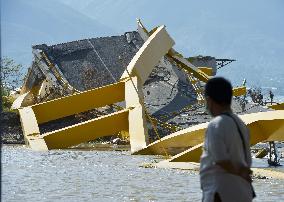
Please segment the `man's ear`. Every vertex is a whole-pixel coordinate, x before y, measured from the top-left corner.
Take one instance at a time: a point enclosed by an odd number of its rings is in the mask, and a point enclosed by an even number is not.
[[[212,113],[210,111],[212,103],[212,99],[210,97],[206,97],[206,110],[207,108],[208,112]]]

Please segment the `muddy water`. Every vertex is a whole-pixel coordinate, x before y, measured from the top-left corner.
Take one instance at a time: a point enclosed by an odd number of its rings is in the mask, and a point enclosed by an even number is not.
[[[35,152],[23,146],[8,146],[2,145],[2,201],[91,201],[201,201],[201,192],[199,186],[199,176],[196,172],[170,169],[162,169],[144,168],[139,166],[146,162],[152,162],[159,157],[147,156],[132,156],[126,151],[104,151],[64,150],[60,150],[44,152]],[[284,201],[284,180],[261,179],[253,181],[258,196],[255,201]]]

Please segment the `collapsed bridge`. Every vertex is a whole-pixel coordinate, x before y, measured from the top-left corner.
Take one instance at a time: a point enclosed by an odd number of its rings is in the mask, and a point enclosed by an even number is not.
[[[14,107],[19,109],[23,130],[27,142],[33,149],[40,150],[66,148],[87,141],[121,132],[129,136],[132,153],[145,153],[150,154],[150,152],[145,152],[150,145],[148,131],[149,127],[157,136],[157,142],[167,155],[169,148],[181,152],[202,142],[203,136],[200,132],[194,139],[191,132],[184,133],[184,130],[189,130],[190,121],[183,124],[184,119],[192,119],[187,112],[196,110],[200,106],[204,106],[203,86],[210,77],[216,73],[216,67],[196,67],[188,60],[172,48],[174,42],[163,26],[156,28],[149,32],[145,28],[138,20],[138,31],[127,33],[117,39],[107,38],[102,40],[107,41],[109,52],[103,49],[99,42],[90,39],[74,42],[78,48],[72,50],[72,44],[61,44],[49,47],[45,45],[34,46],[35,61],[22,90],[22,95],[16,100]],[[108,105],[113,107],[110,113],[62,128],[42,133],[38,125],[97,108],[101,108]],[[173,137],[166,149],[162,140],[159,135],[164,132],[161,128],[169,128],[168,134],[177,131],[173,136],[178,137],[184,136],[183,141],[189,143],[184,146],[178,145]],[[234,88],[234,96],[241,96],[245,94],[245,86]],[[111,47],[124,40],[124,44],[119,50]],[[208,116],[202,116],[203,120],[198,122],[204,122],[208,121]],[[281,131],[283,130],[283,122],[277,122]],[[278,135],[276,140],[283,140],[283,135]],[[283,113],[279,112],[280,120],[283,120]],[[103,52],[108,57],[101,57]],[[201,115],[205,112],[200,110]],[[154,154],[160,153],[151,151]]]

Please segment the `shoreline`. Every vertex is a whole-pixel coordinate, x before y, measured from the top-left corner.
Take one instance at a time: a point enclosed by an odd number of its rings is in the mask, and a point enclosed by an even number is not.
[[[141,167],[148,168],[156,168],[169,169],[188,170],[196,172],[199,172],[199,163],[191,162],[167,162],[166,160],[155,163],[146,163],[142,165],[141,166]],[[252,177],[254,179],[277,179],[284,180],[284,169],[283,171],[275,170],[271,170],[274,168],[270,167],[262,168],[256,167],[252,167],[253,174]]]

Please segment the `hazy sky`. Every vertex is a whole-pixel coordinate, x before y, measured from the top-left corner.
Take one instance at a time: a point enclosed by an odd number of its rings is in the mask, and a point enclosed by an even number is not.
[[[226,0],[179,0],[175,1],[159,0],[86,0],[82,1],[74,0],[1,0],[1,25],[2,55],[8,55],[27,65],[31,63],[31,45],[43,43],[52,44],[92,37],[122,34],[126,31],[136,30],[136,18],[140,18],[148,28],[163,24],[167,25],[167,30],[176,42],[175,48],[186,56],[203,55],[210,55],[219,58],[232,58],[238,60],[219,72],[230,77],[235,84],[240,84],[243,78],[247,78],[250,85],[257,85],[275,89],[284,96],[284,73],[282,61],[284,57],[284,0],[240,0],[236,1]]]

